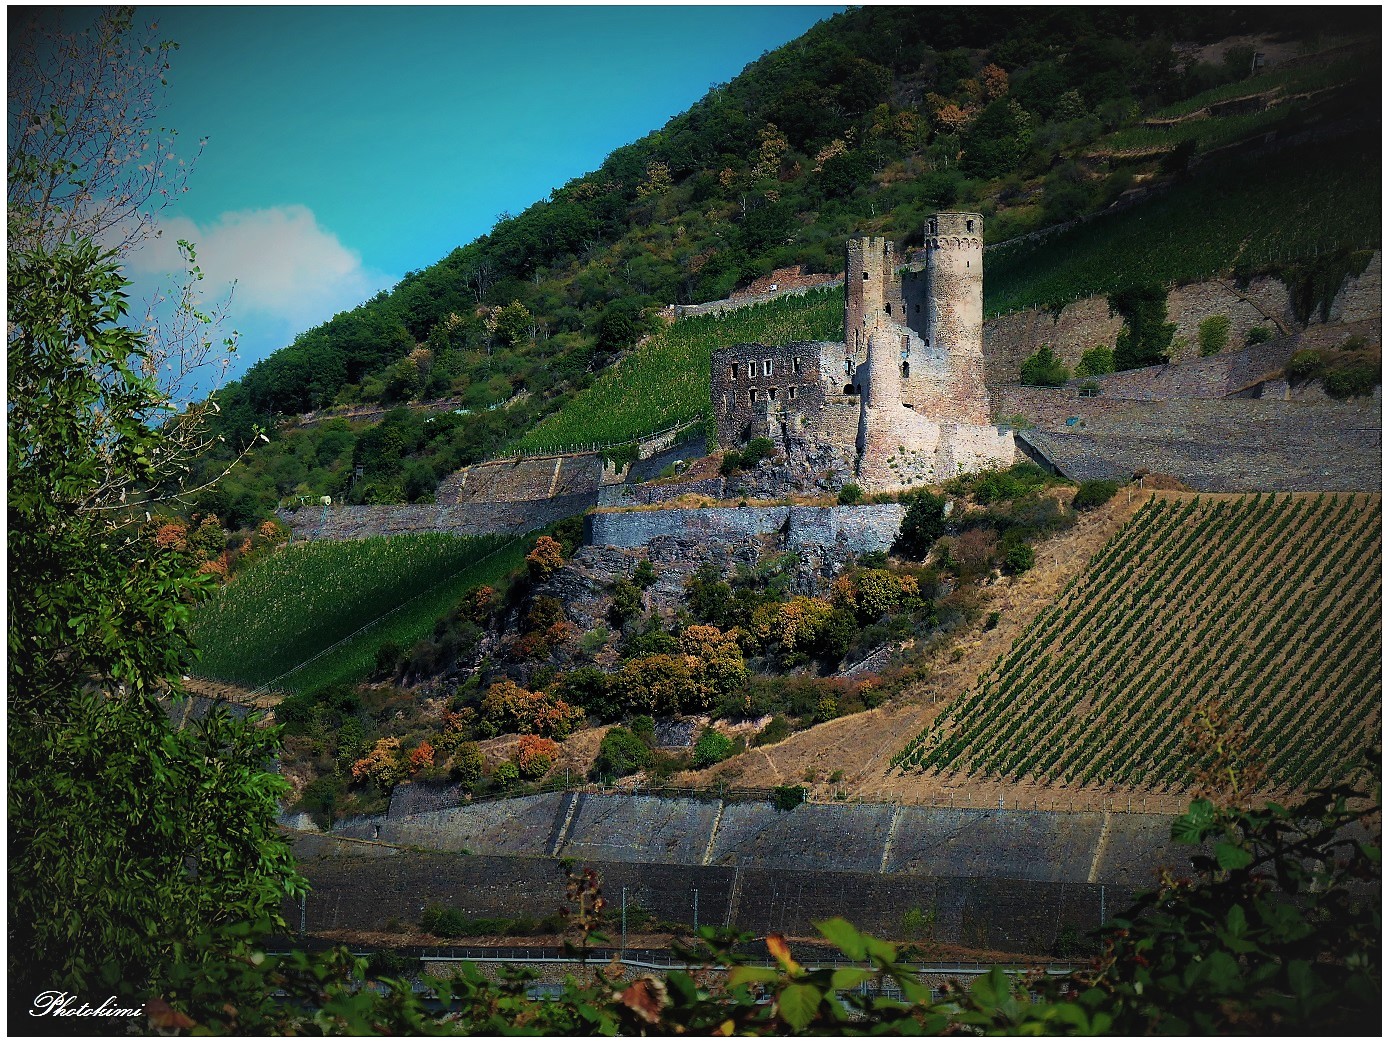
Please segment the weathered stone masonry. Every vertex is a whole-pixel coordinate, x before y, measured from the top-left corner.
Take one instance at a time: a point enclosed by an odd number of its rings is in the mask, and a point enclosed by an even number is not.
[[[927,219],[924,270],[898,271],[892,241],[869,236],[848,241],[845,248],[845,306],[843,343],[803,342],[776,348],[741,343],[714,353],[711,391],[721,441],[733,445],[754,437],[771,437],[792,454],[808,456],[827,448],[851,457],[856,479],[869,488],[884,489],[949,478],[959,473],[1012,462],[1017,452],[1011,434],[990,425],[992,410],[984,380],[982,336],[983,218],[979,214],[941,213]]]

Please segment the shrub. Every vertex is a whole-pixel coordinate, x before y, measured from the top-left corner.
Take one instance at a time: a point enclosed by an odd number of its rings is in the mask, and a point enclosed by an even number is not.
[[[1204,356],[1218,354],[1227,348],[1229,339],[1230,321],[1227,315],[1219,314],[1209,316],[1198,325],[1199,355]]]
[[[613,727],[604,736],[590,772],[590,777],[597,779],[609,779],[627,776],[651,765],[652,753],[648,745],[630,731],[621,727]]]
[[[910,496],[900,531],[893,545],[893,552],[918,560],[923,559],[945,530],[944,513],[946,502],[944,497],[927,492],[917,492]]]
[[[838,503],[841,505],[853,505],[861,502],[863,495],[862,487],[855,483],[848,483],[841,488],[838,494]]]
[[[657,582],[658,577],[651,562],[647,559],[642,559],[634,569],[631,580],[638,590],[645,591]]]
[[[1044,345],[1022,363],[1020,375],[1022,383],[1035,386],[1063,386],[1070,378],[1070,371],[1052,351],[1049,345]]]
[[[749,469],[761,461],[772,457],[776,451],[775,443],[771,439],[763,437],[759,437],[751,440],[743,451],[741,464],[744,469]]]
[[[1249,329],[1246,334],[1245,340],[1246,346],[1252,346],[1268,342],[1273,338],[1273,334],[1272,330],[1265,326],[1256,326]]]
[[[438,905],[430,905],[422,912],[419,924],[423,931],[436,936],[447,937],[463,936],[467,926],[467,920],[459,910]]]
[[[541,535],[537,540],[535,546],[526,558],[527,567],[532,578],[536,581],[541,581],[559,569],[563,563],[563,555],[561,543],[549,536]]]
[[[1005,570],[1011,574],[1019,574],[1033,567],[1035,560],[1034,549],[1026,543],[1018,542],[1008,547],[1005,551],[1003,561]]]
[[[1315,378],[1321,375],[1324,360],[1320,351],[1313,349],[1304,349],[1294,353],[1285,368],[1285,377],[1292,382],[1304,382]]]
[[[394,673],[403,650],[399,644],[392,640],[387,640],[378,647],[375,656],[375,670],[377,675],[389,674]]]
[[[505,787],[513,784],[519,780],[519,770],[516,764],[508,760],[497,765],[491,776],[493,783],[500,787]]]
[[[783,716],[777,715],[772,717],[764,727],[754,737],[751,744],[757,746],[772,744],[782,741],[792,733],[792,729],[788,721]]]
[[[730,476],[737,472],[742,466],[742,456],[737,450],[729,450],[725,452],[720,464],[720,473],[724,476]]]
[[[524,735],[519,739],[516,755],[516,761],[519,773],[523,777],[534,780],[543,777],[551,769],[558,754],[559,746],[554,741],[532,735]]]
[[[731,739],[710,727],[704,730],[695,745],[693,752],[694,767],[702,769],[711,766],[728,758],[733,753],[733,743]]]
[[[776,786],[773,792],[772,804],[777,811],[791,811],[804,802],[806,795],[806,789],[802,786]]]
[[[453,753],[449,775],[456,781],[466,784],[479,780],[482,776],[486,761],[476,742],[462,742]]]
[[[1108,502],[1117,493],[1119,486],[1118,481],[1108,480],[1089,480],[1081,483],[1080,487],[1072,501],[1072,506],[1077,510],[1086,510],[1096,508]]]
[[[608,612],[609,621],[619,629],[642,613],[643,607],[640,589],[632,581],[620,577],[611,585],[610,590],[612,599]]]
[[[1080,362],[1076,368],[1075,373],[1076,377],[1090,377],[1109,374],[1115,372],[1114,353],[1112,349],[1104,346],[1098,346],[1083,352]]]
[[[1372,362],[1360,360],[1333,369],[1324,375],[1323,383],[1326,393],[1336,398],[1370,394],[1381,378],[1378,366]]]

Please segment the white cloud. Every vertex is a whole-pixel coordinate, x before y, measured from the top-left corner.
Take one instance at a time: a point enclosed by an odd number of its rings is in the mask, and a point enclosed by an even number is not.
[[[183,216],[162,221],[162,234],[132,253],[126,260],[132,275],[158,277],[182,271],[177,242],[185,239],[196,247],[197,262],[204,275],[202,291],[210,299],[224,296],[230,283],[236,282],[232,308],[233,320],[250,318],[271,319],[284,330],[301,331],[360,303],[395,281],[391,276],[364,268],[360,255],[342,244],[335,234],[319,225],[312,211],[303,204],[223,213],[215,222],[202,226]]]

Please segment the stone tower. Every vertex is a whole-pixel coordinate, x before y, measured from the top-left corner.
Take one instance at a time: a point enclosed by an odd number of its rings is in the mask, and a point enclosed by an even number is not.
[[[947,400],[946,407],[952,418],[964,423],[987,424],[990,419],[990,406],[985,386],[982,346],[983,318],[983,217],[978,213],[947,213],[932,214],[925,222],[925,320],[922,334],[927,344],[947,355],[949,368],[948,386],[942,389]]]
[[[892,240],[879,237],[859,237],[847,240],[845,267],[845,346],[847,354],[858,363],[865,361],[869,335],[883,318],[888,322],[904,322],[901,284]]]

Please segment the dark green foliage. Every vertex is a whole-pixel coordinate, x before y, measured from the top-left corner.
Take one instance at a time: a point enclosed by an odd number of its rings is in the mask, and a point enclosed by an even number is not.
[[[839,491],[837,498],[839,505],[854,505],[860,502],[863,498],[863,492],[860,486],[855,483],[847,483]]]
[[[590,773],[594,779],[612,779],[627,776],[650,766],[653,761],[652,751],[647,742],[633,732],[622,727],[613,727],[604,735]]]
[[[1323,375],[1323,385],[1326,393],[1336,398],[1345,398],[1353,396],[1363,396],[1371,394],[1374,387],[1381,383],[1381,374],[1379,364],[1366,360],[1359,360],[1337,366]]]
[[[629,580],[620,577],[610,586],[611,602],[608,611],[608,617],[612,625],[620,629],[629,622],[639,617],[643,610],[641,590]]]
[[[713,728],[708,726],[700,735],[693,749],[693,762],[695,767],[701,769],[709,767],[727,758],[732,754],[734,748],[733,741]]]
[[[1037,463],[1025,460],[1003,469],[991,469],[961,476],[946,483],[946,490],[957,495],[968,495],[981,504],[991,504],[1015,499],[1045,487],[1054,480]]]
[[[1253,346],[1267,342],[1274,338],[1274,332],[1268,327],[1259,325],[1252,327],[1247,331],[1245,340],[1246,346]]]
[[[114,259],[86,241],[54,250],[20,251],[12,236],[8,261],[8,555],[7,620],[9,982],[15,994],[32,996],[51,989],[145,1001],[179,974],[186,958],[213,976],[228,973],[242,946],[231,932],[278,923],[280,903],[304,887],[273,821],[287,785],[265,767],[278,752],[278,730],[231,717],[223,708],[176,730],[161,699],[179,696],[193,657],[186,631],[191,605],[209,592],[209,578],[193,574],[185,556],[157,546],[149,532],[118,511],[121,500],[139,504],[168,477],[157,468],[172,446],[162,396],[141,370],[149,349],[140,330],[125,327],[126,284]]]
[[[1004,175],[1018,164],[1025,152],[1030,139],[1030,119],[1014,100],[1001,98],[989,104],[970,126],[964,136],[964,157],[961,169],[968,175],[987,179]]]
[[[751,440],[743,451],[741,466],[745,469],[750,469],[763,460],[772,457],[776,451],[776,446],[770,438],[758,437]]]
[[[1111,500],[1118,490],[1119,486],[1118,481],[1106,480],[1090,480],[1081,483],[1079,488],[1072,501],[1072,506],[1077,510],[1086,510],[1096,508]]]
[[[899,533],[893,545],[893,552],[912,559],[919,560],[924,558],[945,529],[944,512],[946,501],[944,497],[923,491],[910,494]]]
[[[653,566],[648,559],[641,559],[632,573],[632,583],[641,591],[647,590],[656,583],[658,578]]]
[[[1212,315],[1201,321],[1198,328],[1198,336],[1199,352],[1201,356],[1210,356],[1224,351],[1228,345],[1230,329],[1230,319],[1226,314]]]
[[[1167,291],[1159,286],[1135,286],[1109,295],[1110,307],[1124,318],[1124,328],[1120,331],[1114,352],[1115,367],[1118,371],[1165,364],[1169,361],[1169,351],[1176,324],[1167,322]]]
[[[754,737],[751,744],[757,746],[772,744],[782,741],[794,731],[784,716],[774,715],[767,723]]]
[[[1005,541],[1003,547],[1003,568],[1009,574],[1019,574],[1030,569],[1035,564],[1035,554],[1032,547],[1021,541],[1017,541],[1008,546]]]
[[[529,918],[511,919],[498,917],[470,919],[459,909],[429,904],[421,915],[419,925],[424,932],[447,938],[500,936],[505,937],[559,933],[564,929],[564,919],[556,913],[539,921]]]
[[[389,640],[381,644],[377,649],[375,656],[375,667],[377,675],[388,675],[394,673],[403,650],[397,642]]]
[[[1109,374],[1115,371],[1114,351],[1110,348],[1099,346],[1084,351],[1075,371],[1076,377],[1089,377]]]
[[[777,786],[774,790],[772,801],[773,805],[777,811],[792,811],[804,802],[807,792],[803,786]]]
[[[1021,366],[1020,377],[1022,383],[1035,386],[1063,386],[1070,378],[1069,370],[1052,351],[1048,344],[1043,346],[1025,360]]]
[[[1291,293],[1292,308],[1299,322],[1305,324],[1317,314],[1322,322],[1328,321],[1330,307],[1335,297],[1348,278],[1361,276],[1372,259],[1373,250],[1340,249],[1291,267],[1286,276],[1286,281]]]
[[[1321,375],[1324,363],[1324,359],[1320,351],[1313,349],[1304,349],[1294,353],[1284,369],[1287,380],[1294,382],[1304,382],[1316,378]]]

